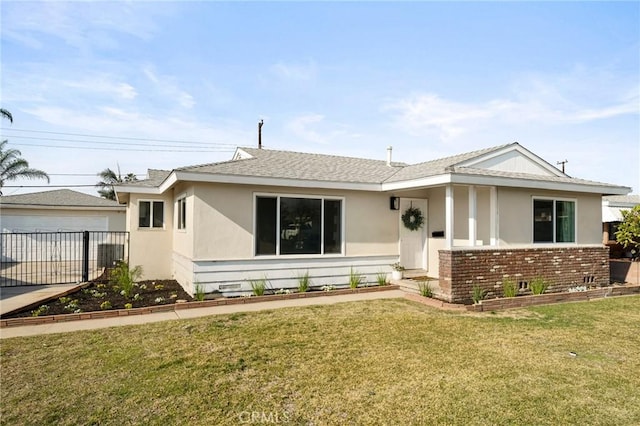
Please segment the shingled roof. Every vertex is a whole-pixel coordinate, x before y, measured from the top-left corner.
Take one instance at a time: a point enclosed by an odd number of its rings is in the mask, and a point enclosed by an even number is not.
[[[250,148],[238,148],[252,157],[246,158],[240,158],[225,162],[179,168],[175,170],[185,172],[263,177],[304,180],[361,183],[382,183],[407,165],[399,162],[388,166],[386,161],[328,155]]]
[[[0,206],[5,207],[70,207],[113,208],[124,209],[124,206],[119,205],[116,201],[109,200],[99,197],[90,195],[67,189],[56,190],[39,192],[24,194],[5,196],[0,196]]]
[[[124,192],[129,192],[124,186],[147,188],[159,187],[177,180],[193,180],[227,182],[231,183],[251,180],[255,184],[274,184],[275,179],[290,182],[290,186],[298,182],[303,186],[305,181],[322,186],[336,187],[340,185],[383,185],[388,184],[395,187],[426,178],[447,175],[462,175],[510,179],[513,186],[521,182],[529,186],[534,182],[546,182],[556,184],[570,184],[584,187],[603,188],[603,192],[622,193],[620,186],[573,178],[564,174],[548,163],[515,142],[412,165],[396,162],[389,164],[385,161],[350,157],[253,148],[238,148],[232,160],[177,168],[170,172],[162,170],[149,170],[149,179],[118,186]],[[529,174],[475,167],[471,163],[487,156],[496,155],[510,150],[517,150],[524,153],[549,172],[548,174]]]

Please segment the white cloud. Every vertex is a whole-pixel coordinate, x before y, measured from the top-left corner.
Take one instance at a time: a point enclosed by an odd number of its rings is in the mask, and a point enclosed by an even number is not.
[[[158,30],[153,17],[167,7],[150,7],[144,3],[114,2],[40,2],[36,4],[29,2],[10,2],[3,5],[3,27],[3,35],[30,48],[44,48],[48,45],[47,36],[63,40],[68,45],[87,52],[94,47],[112,49],[119,47],[118,35],[122,34],[148,40]]]
[[[586,101],[574,93],[563,93],[563,88],[538,81],[532,83],[528,90],[513,94],[508,98],[498,98],[480,102],[463,102],[446,99],[434,93],[420,93],[397,99],[383,106],[383,111],[390,111],[396,126],[411,135],[435,135],[445,142],[487,127],[496,128],[502,126],[522,126],[537,123],[547,126],[576,123],[582,123],[625,115],[639,115],[640,105],[637,92],[620,96],[611,93],[595,102],[590,100]]]
[[[158,75],[155,71],[153,66],[148,65],[143,68],[143,72],[150,82],[152,82],[157,93],[164,97],[168,97],[170,101],[176,102],[185,109],[190,109],[194,107],[196,103],[194,97],[189,93],[179,87],[175,77]]]
[[[287,81],[302,82],[314,80],[317,75],[317,67],[314,61],[309,60],[305,63],[292,63],[278,62],[272,65],[269,69],[272,75],[280,80]]]

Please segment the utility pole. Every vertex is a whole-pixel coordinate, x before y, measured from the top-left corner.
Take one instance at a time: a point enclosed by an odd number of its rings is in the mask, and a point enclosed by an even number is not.
[[[557,165],[561,165],[562,167],[562,169],[561,169],[564,174],[565,172],[565,164],[568,163],[568,160],[564,159],[566,160],[557,162]]]
[[[264,123],[264,121],[262,118],[258,124],[258,148],[261,149],[262,149],[262,127]]]

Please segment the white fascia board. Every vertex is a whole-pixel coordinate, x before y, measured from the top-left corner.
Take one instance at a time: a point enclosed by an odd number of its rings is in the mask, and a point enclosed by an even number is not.
[[[126,193],[147,194],[161,194],[162,192],[159,187],[153,187],[131,186],[124,187],[119,187],[115,188],[116,194],[121,193]]]
[[[410,180],[387,183],[382,183],[382,191],[388,192],[389,191],[401,190],[416,189],[444,185],[452,182],[452,174],[442,174],[428,177]]]
[[[457,164],[455,166],[464,167],[471,167],[482,162],[499,156],[512,151],[516,151],[529,159],[547,171],[558,177],[566,177],[566,175],[543,159],[517,143],[503,148],[471,159]]]
[[[374,191],[381,191],[381,185],[377,183],[357,183],[322,181],[277,178],[236,175],[213,174],[186,172],[174,172],[176,180],[185,181],[216,183],[226,183],[250,185],[261,186],[274,186],[285,187],[308,188],[334,189],[345,190]],[[162,192],[170,187],[169,178],[160,188]]]
[[[625,195],[629,193],[631,189],[626,187],[614,187],[595,184],[582,184],[566,182],[559,182],[536,180],[514,178],[455,174],[452,177],[452,183],[457,184],[510,187],[538,189],[571,192],[617,195]]]

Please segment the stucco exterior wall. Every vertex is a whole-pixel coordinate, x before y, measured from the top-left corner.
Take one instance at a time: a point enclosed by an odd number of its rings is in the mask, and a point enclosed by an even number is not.
[[[191,258],[194,252],[194,242],[195,228],[194,223],[195,199],[193,187],[182,184],[175,187],[173,191],[173,197],[171,207],[173,214],[172,222],[173,230],[173,251],[184,257]],[[178,220],[177,201],[184,197],[186,200],[186,225],[184,229],[178,229]]]
[[[130,257],[129,261],[131,266],[141,265],[143,269],[143,279],[166,279],[172,277],[171,256],[172,258],[174,212],[173,201],[173,191],[169,191],[163,195],[131,194],[127,211],[127,228],[130,232]],[[138,206],[141,201],[159,200],[164,201],[164,229],[153,229],[139,228],[139,211]]]
[[[194,195],[194,226],[198,231],[194,236],[194,245],[193,260],[237,260],[254,258],[254,241],[253,232],[254,200],[255,194],[266,194],[298,196],[316,195],[321,196],[344,197],[344,224],[345,256],[398,255],[398,211],[389,210],[389,194],[344,191],[266,187],[258,187],[243,185],[227,185],[197,184],[193,187]]]
[[[576,232],[577,244],[602,244],[601,223],[601,196],[597,194],[568,193],[539,190],[532,190],[517,188],[498,188],[499,242],[501,246],[532,244],[533,234],[533,197],[547,197],[561,199],[572,199],[576,201],[576,215],[577,219]]]

